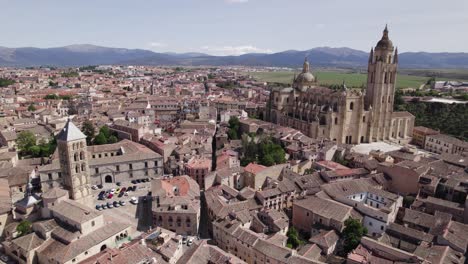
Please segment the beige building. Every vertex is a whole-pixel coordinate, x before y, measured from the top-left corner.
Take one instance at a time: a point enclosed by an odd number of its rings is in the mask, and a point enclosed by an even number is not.
[[[440,154],[446,153],[453,154],[461,154],[468,151],[468,142],[463,141],[451,136],[443,134],[436,134],[434,135],[429,135],[426,137],[426,141],[424,146],[425,150]]]
[[[422,126],[418,126],[413,129],[412,143],[424,148],[426,143],[426,137],[432,135],[436,135],[440,133],[441,132]]]
[[[93,185],[130,181],[136,179],[141,179],[163,175],[163,163],[162,156],[146,147],[138,143],[133,142],[129,140],[123,140],[113,144],[90,146],[86,148],[90,178],[90,183]],[[62,172],[60,169],[60,163],[57,159],[53,159],[51,163],[39,168],[39,172],[41,183],[42,191],[46,191],[51,188],[61,186],[63,181]]]
[[[407,112],[394,112],[393,108],[398,58],[398,53],[388,36],[388,31],[385,27],[382,38],[372,50],[369,56],[367,86],[364,91],[357,89],[349,89],[344,85],[339,91],[319,86],[316,78],[310,71],[309,61],[305,60],[302,73],[295,77],[292,87],[272,90],[270,94],[270,98],[266,115],[268,121],[278,124],[295,128],[312,138],[326,138],[341,143],[354,144],[390,140],[400,143],[406,143],[410,141],[414,124],[414,116]]]
[[[3,244],[6,254],[19,263],[46,263],[50,264],[69,263],[77,263],[106,249],[116,247],[128,240],[128,236],[131,235],[131,229],[129,225],[112,222],[106,223],[102,214],[76,201],[68,199],[69,191],[55,188],[43,194],[47,199],[42,210],[42,220],[33,223],[32,228],[33,232],[24,236],[10,240],[5,241]]]
[[[200,217],[200,190],[198,184],[187,175],[170,178],[152,180],[152,191],[153,201],[152,214],[154,226],[160,226],[181,235],[194,235],[198,234],[198,229]]]

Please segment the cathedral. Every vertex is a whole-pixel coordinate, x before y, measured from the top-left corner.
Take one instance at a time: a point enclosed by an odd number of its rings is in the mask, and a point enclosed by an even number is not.
[[[295,128],[312,138],[320,138],[332,140],[338,143],[355,144],[382,141],[389,141],[404,144],[410,141],[414,124],[414,116],[407,112],[394,112],[393,108],[398,59],[398,53],[388,35],[388,30],[385,26],[382,37],[375,48],[371,49],[368,64],[367,89],[348,89],[345,84],[339,89],[332,89],[324,87],[320,87],[315,77],[310,71],[310,66],[306,57],[302,72],[294,78],[292,87],[275,89],[271,91],[266,114],[267,120],[274,123]]]

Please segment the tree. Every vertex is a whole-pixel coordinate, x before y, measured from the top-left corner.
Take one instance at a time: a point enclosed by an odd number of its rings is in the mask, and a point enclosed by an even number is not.
[[[30,131],[25,130],[25,131],[20,132],[17,137],[17,145],[19,150],[24,153],[28,153],[29,152],[31,147],[36,145],[36,136]]]
[[[118,142],[118,138],[116,136],[112,135],[108,138],[108,143],[110,144]]]
[[[234,116],[231,116],[228,122],[229,126],[228,135],[229,139],[234,140],[240,139],[239,138],[240,123],[238,117]]]
[[[359,220],[351,218],[348,218],[345,222],[345,227],[342,233],[344,240],[344,245],[343,250],[346,255],[356,248],[359,244],[362,237],[367,234],[368,230],[362,224]]]
[[[101,127],[99,132],[100,134],[102,133],[107,140],[111,135],[111,132],[107,126],[102,126],[104,127]]]
[[[107,138],[105,137],[103,133],[99,133],[94,139],[94,144],[99,145],[107,144],[108,142],[107,143]]]
[[[45,96],[44,99],[51,100],[55,100],[59,99],[59,96],[55,94],[49,94]]]
[[[35,111],[36,111],[36,106],[35,108],[34,104],[30,104],[28,107],[28,111],[32,112]]]
[[[303,244],[303,242],[300,238],[299,234],[295,228],[294,227],[290,227],[288,230],[287,235],[288,238],[287,243],[287,247],[292,248],[296,248],[301,245]]]
[[[95,128],[93,124],[90,120],[85,120],[82,126],[82,131],[86,136],[87,137],[86,140],[88,145],[91,145],[93,139],[95,135]]]
[[[15,81],[10,79],[0,78],[0,87],[6,87],[15,83]]]
[[[17,227],[16,230],[17,231],[19,236],[22,236],[28,234],[32,231],[32,223],[30,221],[26,220],[20,222]]]

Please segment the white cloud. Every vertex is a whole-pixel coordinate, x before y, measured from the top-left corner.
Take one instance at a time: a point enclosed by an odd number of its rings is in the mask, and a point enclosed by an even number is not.
[[[250,0],[225,0],[225,2],[232,4],[246,3]]]
[[[167,44],[160,42],[152,42],[148,44],[149,46],[153,48],[157,48],[166,47],[167,45]]]
[[[270,49],[263,49],[250,45],[243,45],[239,46],[206,46],[200,47],[203,51],[213,55],[240,55],[248,53],[270,53],[274,52]]]

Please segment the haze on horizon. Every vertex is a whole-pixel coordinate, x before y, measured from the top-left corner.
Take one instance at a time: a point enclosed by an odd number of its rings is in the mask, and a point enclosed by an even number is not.
[[[83,43],[109,47],[148,49],[157,52],[200,52],[215,55],[238,55],[246,53],[268,53],[294,49],[305,50],[316,47],[346,47],[366,51],[376,44],[386,23],[389,25],[390,37],[401,52],[412,51],[443,52],[468,52],[466,29],[468,25],[468,1],[464,0],[439,1],[435,0],[394,0],[386,3],[367,0],[354,1],[344,0],[172,0],[136,1],[110,0],[93,1],[89,0],[72,1],[46,0],[30,0],[18,1],[0,0],[2,8],[0,46],[9,47],[37,47],[42,48],[64,46]]]

